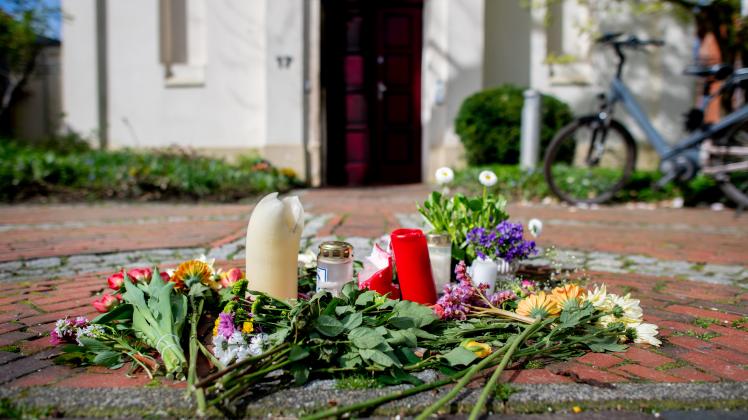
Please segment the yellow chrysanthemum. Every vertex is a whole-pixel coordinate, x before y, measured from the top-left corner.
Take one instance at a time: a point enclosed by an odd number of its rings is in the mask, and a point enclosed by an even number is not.
[[[567,284],[563,286],[554,288],[550,297],[556,303],[559,308],[563,309],[568,302],[573,301],[577,303],[581,302],[585,295],[586,291],[580,286],[572,284]]]
[[[471,340],[463,342],[462,347],[474,353],[477,357],[482,358],[486,357],[492,353],[492,349],[490,345],[485,343],[481,343],[474,340]]]
[[[199,282],[213,289],[218,289],[221,285],[212,279],[212,272],[209,265],[207,263],[197,260],[191,260],[182,263],[179,265],[170,280],[175,283],[174,289],[178,290],[182,290],[186,288],[186,284]]]
[[[254,328],[253,327],[253,323],[250,321],[245,321],[242,326],[242,333],[248,334],[252,332],[253,332]]]
[[[220,322],[220,318],[219,318],[217,319],[216,319],[212,333],[212,334],[214,337],[218,335],[218,331]]]
[[[556,315],[560,312],[560,309],[554,300],[544,292],[540,292],[529,296],[519,302],[516,312],[517,314],[534,318],[543,318]]]

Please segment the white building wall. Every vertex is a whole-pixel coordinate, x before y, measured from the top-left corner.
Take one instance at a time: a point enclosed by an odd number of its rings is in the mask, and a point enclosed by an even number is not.
[[[61,37],[64,41],[62,45],[62,104],[64,115],[63,127],[75,131],[87,138],[96,138],[98,131],[98,101],[96,47],[96,25],[95,0],[65,0],[61,1],[62,14],[66,18],[62,20]]]
[[[264,2],[236,0],[222,0],[222,7],[204,7],[202,16],[193,14],[193,4],[206,0],[189,1],[189,22],[204,20],[205,59],[189,63],[197,70],[173,83],[166,79],[164,68],[159,59],[159,33],[158,2],[151,0],[130,0],[126,2],[110,1],[107,20],[109,37],[108,50],[110,143],[116,147],[160,147],[174,145],[198,148],[219,149],[239,149],[262,146],[266,136],[264,74],[265,45],[264,38]]]
[[[481,89],[483,82],[484,40],[484,0],[427,0],[424,5],[424,23],[422,81],[423,173],[423,180],[433,179],[435,169],[445,165],[454,166],[459,164],[462,153],[462,146],[454,131],[454,122],[463,100],[471,94]]]

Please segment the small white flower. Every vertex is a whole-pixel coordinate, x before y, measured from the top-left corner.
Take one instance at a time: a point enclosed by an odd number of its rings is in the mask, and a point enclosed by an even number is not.
[[[586,300],[590,302],[594,307],[599,308],[603,307],[607,300],[607,295],[606,284],[599,285],[601,286],[596,286],[594,290],[588,290],[587,293]]]
[[[313,268],[316,263],[316,255],[310,250],[308,250],[304,253],[298,254],[298,266],[306,268]]]
[[[486,187],[490,187],[496,184],[498,180],[497,176],[494,172],[487,170],[483,170],[479,175],[479,179],[480,183]]]
[[[80,340],[81,337],[87,337],[96,338],[96,336],[103,333],[104,331],[102,326],[96,324],[92,324],[82,328],[76,328],[76,341],[79,346],[83,346]]]
[[[629,294],[622,297],[614,294],[609,294],[609,298],[614,306],[620,306],[624,311],[623,318],[627,319],[622,321],[627,323],[631,322],[641,322],[643,312],[640,306],[640,301],[637,299],[632,299]]]
[[[534,218],[528,221],[528,229],[532,236],[537,238],[541,233],[543,228],[543,224],[542,221],[536,218]]]
[[[454,173],[452,169],[448,167],[442,167],[437,169],[435,173],[435,179],[439,185],[445,185],[451,183],[454,179]]]
[[[658,335],[658,329],[657,325],[649,323],[640,323],[635,326],[637,336],[634,341],[636,343],[644,343],[649,344],[660,347],[661,341],[655,337]]]

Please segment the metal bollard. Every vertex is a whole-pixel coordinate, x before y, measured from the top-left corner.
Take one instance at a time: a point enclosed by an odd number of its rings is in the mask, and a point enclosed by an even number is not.
[[[528,88],[524,93],[524,101],[522,113],[521,134],[520,168],[524,170],[532,170],[537,166],[539,157],[540,116],[540,106],[541,96],[539,92]]]

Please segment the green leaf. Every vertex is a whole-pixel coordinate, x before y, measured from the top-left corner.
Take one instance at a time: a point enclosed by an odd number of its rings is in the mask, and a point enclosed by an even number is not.
[[[363,361],[361,357],[358,352],[348,352],[340,357],[340,363],[342,367],[349,368],[355,367],[361,364]]]
[[[93,338],[89,337],[81,337],[77,340],[79,340],[83,347],[88,351],[95,353],[106,352],[111,350],[111,347]]]
[[[421,338],[427,339],[434,340],[438,338],[439,337],[435,335],[427,332],[423,330],[416,328],[411,328],[413,329],[409,329],[416,337]]]
[[[416,327],[420,328],[430,324],[436,320],[437,318],[432,309],[428,307],[411,301],[404,300],[398,302],[393,309],[393,313],[394,317],[412,318]]]
[[[449,363],[452,366],[464,365],[466,366],[473,362],[477,357],[474,353],[462,347],[456,347],[449,352],[442,355]]]
[[[315,328],[322,334],[329,337],[334,337],[338,335],[344,331],[344,327],[342,323],[334,317],[327,315],[322,315],[315,321]]]
[[[126,304],[120,304],[110,311],[99,315],[92,320],[91,321],[92,324],[108,324],[114,321],[123,321],[132,319],[132,315],[133,309],[132,305]]]
[[[308,349],[295,344],[291,348],[288,357],[289,361],[293,362],[304,359],[310,355],[310,353]]]
[[[385,342],[383,335],[370,328],[364,327],[359,327],[349,333],[348,337],[356,348],[365,349],[372,349]]]
[[[374,299],[377,295],[377,293],[373,291],[369,290],[359,295],[355,302],[356,307],[357,306],[365,306],[370,304],[373,303]]]
[[[346,305],[342,305],[340,306],[336,306],[335,311],[336,315],[340,316],[346,313],[353,312],[354,310],[352,306]]]
[[[412,318],[408,317],[392,317],[388,322],[388,324],[396,328],[403,330],[414,328],[416,327],[416,320]]]
[[[420,362],[421,360],[410,348],[406,347],[399,347],[398,350],[409,364],[414,364]]]
[[[393,345],[398,345],[402,344],[411,348],[415,348],[417,345],[417,338],[413,332],[409,330],[390,330],[389,333],[391,338],[388,339],[387,342]]]
[[[121,363],[121,353],[114,351],[109,350],[97,353],[93,360],[93,363],[99,365],[108,367],[112,367]]]
[[[290,370],[294,378],[295,385],[301,385],[305,384],[308,380],[310,372],[310,368],[307,366],[297,364],[292,366]]]
[[[360,312],[355,312],[349,314],[344,317],[342,321],[343,325],[346,330],[350,331],[362,325],[363,317]]]
[[[390,367],[396,364],[394,360],[389,356],[383,352],[375,349],[362,349],[358,352],[364,360],[368,360],[377,364],[384,367]]]

